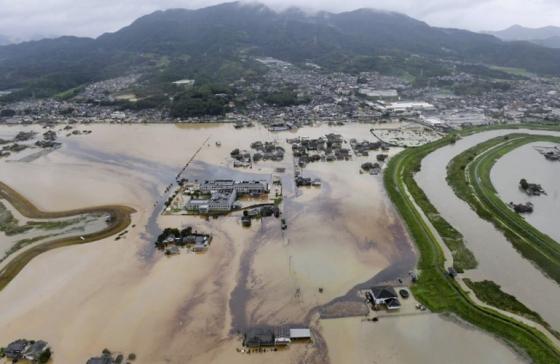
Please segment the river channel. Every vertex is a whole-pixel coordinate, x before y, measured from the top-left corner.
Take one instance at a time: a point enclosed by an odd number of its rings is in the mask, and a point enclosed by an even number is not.
[[[554,143],[537,142],[522,146],[510,152],[498,160],[491,171],[491,177],[492,183],[503,201],[519,203],[531,202],[534,206],[534,212],[523,216],[529,223],[558,242],[560,242],[560,228],[558,224],[558,217],[560,213],[560,163],[555,161],[548,161],[534,147],[553,147]],[[523,177],[530,183],[541,184],[547,195],[535,196],[528,196],[519,187],[519,182]]]
[[[447,221],[463,234],[467,247],[473,251],[479,263],[478,269],[465,272],[465,276],[477,280],[491,280],[502,286],[502,290],[515,296],[523,303],[538,313],[556,329],[560,329],[560,313],[553,302],[560,302],[560,286],[555,282],[544,275],[541,271],[514,249],[511,243],[490,223],[482,219],[463,201],[458,198],[446,181],[447,165],[456,156],[469,148],[494,137],[511,133],[524,132],[534,134],[560,135],[558,132],[519,130],[498,130],[485,132],[463,138],[454,144],[439,149],[427,156],[422,162],[422,169],[414,178],[440,213]],[[492,180],[511,181],[516,171],[529,173],[528,166],[534,158],[544,158],[534,151],[535,157],[525,156],[526,160],[501,165],[492,174]],[[555,198],[557,212],[558,198],[551,189],[550,199]],[[538,168],[539,163],[535,163],[531,168],[531,173]],[[540,182],[544,184],[545,178],[536,177]],[[500,173],[500,178],[496,177],[496,173]],[[548,173],[544,170],[537,173]],[[497,191],[502,191],[501,186]]]

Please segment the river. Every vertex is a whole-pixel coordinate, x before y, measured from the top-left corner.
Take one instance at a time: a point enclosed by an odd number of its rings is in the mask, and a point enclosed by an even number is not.
[[[439,212],[448,222],[463,234],[467,247],[473,251],[479,263],[478,269],[465,272],[465,276],[477,280],[491,280],[502,286],[502,290],[515,296],[523,303],[538,313],[550,324],[556,329],[560,329],[560,313],[553,302],[560,302],[560,286],[555,282],[549,279],[530,262],[522,257],[505,238],[491,223],[481,219],[466,203],[458,198],[446,181],[446,167],[453,158],[469,148],[494,137],[511,133],[527,132],[533,134],[543,134],[560,135],[558,132],[519,130],[498,130],[479,133],[463,138],[454,144],[439,149],[424,158],[421,170],[415,177],[416,181]],[[510,168],[519,168],[514,163]]]
[[[560,213],[560,163],[547,160],[534,147],[550,147],[556,144],[538,142],[522,146],[512,151],[499,159],[491,171],[491,177],[492,183],[500,196],[506,203],[512,201],[517,203],[530,201],[534,206],[534,212],[523,216],[529,223],[558,242],[560,242],[560,228],[558,224],[558,217]],[[547,194],[539,196],[527,196],[519,187],[519,182],[523,177],[530,183],[541,184]]]

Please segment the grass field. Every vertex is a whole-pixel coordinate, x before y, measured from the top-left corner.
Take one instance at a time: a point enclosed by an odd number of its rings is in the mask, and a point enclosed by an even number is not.
[[[424,213],[438,232],[451,252],[454,260],[454,268],[459,272],[470,269],[475,269],[478,263],[472,252],[465,246],[462,234],[450,225],[440,214],[413,179],[413,173],[420,171],[420,161],[432,150],[431,148],[423,150],[418,147],[414,169],[410,171],[405,177],[407,181],[409,192],[415,196],[415,203],[422,209]],[[450,136],[449,139],[444,139],[431,145],[438,148],[454,141],[456,136]]]

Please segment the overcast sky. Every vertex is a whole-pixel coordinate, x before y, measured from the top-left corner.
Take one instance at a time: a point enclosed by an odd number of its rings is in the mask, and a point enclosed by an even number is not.
[[[198,8],[223,2],[219,0],[0,0],[0,35],[5,35],[13,39],[23,40],[40,36],[70,35],[89,36],[97,36],[102,33],[117,30],[141,16],[159,9],[174,8]],[[262,0],[262,2],[276,8],[283,8],[296,5],[312,10],[344,11],[364,7],[398,11],[427,22],[431,25],[469,29],[474,31],[503,29],[513,24],[535,27],[550,25],[560,26],[560,0],[343,0]]]

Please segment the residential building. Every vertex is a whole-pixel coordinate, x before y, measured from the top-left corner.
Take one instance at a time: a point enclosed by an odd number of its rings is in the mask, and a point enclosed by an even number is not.
[[[370,299],[375,306],[385,305],[388,310],[398,310],[401,306],[398,297],[397,293],[393,287],[385,286],[381,286],[377,287],[372,287],[368,293],[371,295]]]

